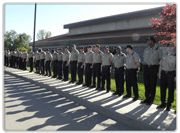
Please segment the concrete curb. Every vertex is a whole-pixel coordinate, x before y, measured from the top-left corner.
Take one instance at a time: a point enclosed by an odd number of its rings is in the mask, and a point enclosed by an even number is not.
[[[95,111],[103,114],[117,121],[119,121],[131,126],[131,127],[135,127],[135,129],[142,130],[175,130],[173,127],[173,129],[168,127],[163,127],[158,129],[159,125],[151,124],[151,125],[144,123],[145,122],[137,119],[136,119],[129,115],[122,114],[112,109],[105,106],[105,107],[99,105],[93,102],[89,102],[88,100],[84,100],[75,95],[71,94],[70,94],[66,91],[62,91],[61,89],[57,89],[55,86],[51,86],[48,84],[43,83],[38,81],[33,80],[32,78],[26,77],[10,72],[6,70],[5,69],[5,73],[9,74],[16,77],[20,78],[28,82],[30,82],[44,88],[53,92],[59,94],[77,102],[89,108],[90,108]],[[63,81],[58,81],[61,82]]]

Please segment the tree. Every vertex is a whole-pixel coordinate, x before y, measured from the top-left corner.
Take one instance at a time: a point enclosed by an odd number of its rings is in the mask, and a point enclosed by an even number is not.
[[[162,11],[163,12],[159,13],[160,17],[164,18],[162,19],[152,18],[150,21],[152,22],[151,25],[153,28],[153,29],[158,31],[157,35],[154,37],[158,37],[163,39],[162,40],[158,42],[161,43],[164,45],[170,43],[170,42],[175,44],[176,46],[176,5],[174,4],[167,4],[166,6],[162,7]]]
[[[50,37],[51,37],[51,32],[49,31],[46,32],[46,30],[39,30],[39,32],[37,34],[37,39],[39,40],[46,39]]]

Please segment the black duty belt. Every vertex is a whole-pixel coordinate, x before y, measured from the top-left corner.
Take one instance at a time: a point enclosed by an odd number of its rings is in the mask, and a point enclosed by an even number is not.
[[[146,64],[145,66],[150,68],[151,67],[158,67],[160,65],[148,65]]]
[[[166,74],[170,73],[174,73],[176,71],[166,71],[162,70],[162,72],[164,72]]]

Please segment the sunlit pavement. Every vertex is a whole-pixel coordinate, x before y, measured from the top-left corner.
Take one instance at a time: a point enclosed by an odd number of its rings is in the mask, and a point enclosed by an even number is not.
[[[123,99],[122,97],[115,96],[111,93],[107,93],[104,91],[96,91],[95,88],[89,89],[80,85],[70,84],[68,82],[64,82],[48,77],[46,77],[25,71],[5,67],[4,83],[5,95],[5,102],[4,106],[5,110],[5,129],[8,130],[159,130],[176,130],[176,114],[174,114],[174,110],[172,109],[168,112],[162,109],[156,109],[157,105],[148,106],[144,104],[140,104],[140,99],[133,103],[132,98],[127,99]]]

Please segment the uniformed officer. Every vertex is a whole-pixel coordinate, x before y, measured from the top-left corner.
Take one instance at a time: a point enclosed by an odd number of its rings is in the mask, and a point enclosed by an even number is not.
[[[57,73],[58,61],[57,52],[54,50],[52,50],[52,54],[53,62],[52,61],[53,65],[53,76],[51,77],[56,78],[57,77]]]
[[[159,70],[160,87],[161,97],[161,105],[160,105],[156,108],[165,108],[166,106],[166,111],[170,111],[171,105],[173,103],[174,99],[174,93],[176,78],[176,53],[174,52],[175,46],[171,43],[170,42],[167,46],[167,54],[163,55],[161,59],[159,65],[160,63]],[[166,92],[168,86],[168,93],[167,108],[166,105]]]
[[[136,101],[139,97],[138,91],[137,76],[137,72],[141,71],[140,70],[140,60],[139,56],[136,52],[132,50],[133,48],[133,46],[132,45],[128,45],[125,47],[127,54],[128,52],[126,60],[126,89],[127,95],[123,96],[123,98],[127,98],[131,97],[131,86],[133,86],[133,91],[135,98],[134,96],[133,101]]]
[[[64,48],[65,52],[63,54],[63,73],[64,77],[63,81],[68,81],[69,71],[69,65],[68,67],[70,60],[71,54],[68,49],[70,48],[67,46]]]
[[[51,52],[50,54],[49,49],[46,49],[45,59],[46,63],[45,65],[47,66],[45,66],[46,70],[46,74],[43,76],[49,76],[50,77],[51,75],[51,64],[53,59],[51,58],[53,58]],[[49,72],[49,75],[48,74]]]
[[[19,69],[22,69],[22,52],[23,51],[19,50]]]
[[[6,58],[7,60],[6,56],[7,50],[5,48],[4,53],[4,66],[6,66],[6,61],[7,63]]]
[[[127,65],[125,65],[126,61],[126,56],[123,52],[122,54],[122,49],[119,45],[117,48],[116,46],[116,54],[114,56],[112,61],[113,63],[114,68],[113,71],[115,75],[116,88],[116,92],[112,94],[116,95],[120,95],[119,96],[123,95],[124,91],[124,75],[125,69],[123,68]]]
[[[96,86],[96,76],[97,78],[97,86],[96,90],[100,89],[101,77],[101,71],[102,57],[103,53],[100,49],[100,45],[96,44],[94,47],[93,60],[93,66],[92,64],[93,68],[93,86],[92,84],[91,88],[95,88]]]
[[[46,53],[43,51],[41,50],[43,49],[39,49],[38,51],[40,54],[40,69],[39,74],[40,74],[44,75],[44,71],[45,61],[45,57]]]
[[[145,91],[145,95],[146,99],[140,103],[146,103],[147,105],[151,105],[153,103],[155,96],[156,91],[157,75],[159,66],[159,62],[162,56],[162,50],[157,46],[155,44],[156,41],[155,41],[154,37],[149,37],[147,40],[149,47],[147,47],[144,51],[143,58],[144,56],[144,79]]]
[[[26,65],[26,64],[28,57],[28,53],[27,55],[26,50],[23,50],[22,58],[23,66],[23,70],[27,70]]]
[[[57,71],[58,77],[57,79],[61,80],[62,78],[62,69],[63,55],[62,48],[59,48],[58,50],[59,52],[57,56],[58,56],[58,67]]]
[[[104,48],[104,53],[102,57],[102,88],[98,89],[101,90],[105,90],[104,86],[105,84],[105,80],[107,81],[106,84],[107,82],[106,87],[107,85],[107,92],[106,90],[107,94],[111,89],[110,84],[111,84],[110,79],[111,81],[110,75],[111,77],[110,73],[111,69],[110,70],[112,63],[113,55],[114,54],[110,53],[109,48],[110,47],[106,46]]]
[[[19,51],[20,50],[16,49],[16,64],[15,64],[18,69],[19,66]]]
[[[16,50],[13,49],[13,63],[12,61],[13,65],[13,68],[15,68],[16,56]]]
[[[35,56],[34,60],[35,58],[35,64],[36,72],[34,73],[39,73],[39,68],[40,62],[39,64],[40,59],[40,55],[38,51],[36,51]]]
[[[30,66],[30,71],[28,72],[32,72],[33,71],[33,67],[34,57],[34,53],[31,48],[30,51],[28,55],[28,58]]]
[[[10,67],[13,67],[13,49],[11,49],[10,52]]]
[[[73,83],[76,82],[76,77],[77,63],[79,52],[76,48],[76,46],[74,43],[72,46],[71,56],[70,60],[71,72],[71,81],[68,83],[72,83],[71,82]]]
[[[85,84],[83,86],[91,87],[89,86],[91,86],[92,78],[92,68],[93,54],[94,52],[92,50],[92,46],[90,45],[87,46],[87,51],[89,52],[86,53],[85,60]]]
[[[84,47],[82,45],[80,48],[80,52],[78,56],[78,64],[77,62],[78,74],[79,82],[75,83],[77,84],[79,84],[77,85],[83,84],[83,74],[84,70],[85,58],[86,55],[84,51]]]
[[[11,51],[7,50],[7,56],[6,54],[7,58],[7,67],[9,67],[10,59],[11,55],[10,57],[10,52]]]

